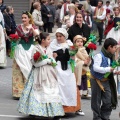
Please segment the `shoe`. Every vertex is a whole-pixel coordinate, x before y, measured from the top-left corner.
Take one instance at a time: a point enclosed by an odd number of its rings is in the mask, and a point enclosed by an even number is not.
[[[91,97],[92,96],[88,94],[87,95],[83,95],[82,94],[81,99],[90,99]]]
[[[53,118],[53,120],[61,120],[61,118],[56,116],[56,117]]]
[[[80,110],[75,113],[82,116],[86,115],[85,114],[82,110]]]

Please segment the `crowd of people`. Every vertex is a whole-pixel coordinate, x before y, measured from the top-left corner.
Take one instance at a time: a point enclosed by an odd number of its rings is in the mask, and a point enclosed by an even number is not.
[[[19,99],[18,106],[18,111],[25,114],[34,116],[51,117],[56,120],[59,119],[67,113],[73,113],[84,116],[85,114],[82,110],[81,98],[91,98],[91,106],[93,113],[93,120],[109,120],[111,115],[112,109],[116,109],[118,103],[117,100],[117,89],[114,77],[114,75],[120,75],[119,66],[118,69],[112,66],[115,61],[119,62],[120,44],[120,35],[119,37],[120,29],[120,0],[113,4],[108,0],[104,6],[102,0],[98,0],[96,6],[92,6],[92,2],[89,0],[80,1],[76,0],[71,0],[61,1],[56,5],[54,4],[54,0],[40,0],[34,0],[32,3],[30,12],[28,11],[24,11],[21,16],[22,20],[21,24],[17,25],[16,24],[14,16],[14,10],[12,6],[5,6],[2,0],[0,2],[0,66],[4,68],[7,64],[7,57],[14,51],[12,70],[12,95],[14,99]],[[98,32],[97,40],[99,46],[103,45],[100,52],[94,56],[90,56],[90,49],[84,45],[88,42],[91,33],[97,34],[95,33]],[[88,92],[87,72],[91,73],[91,96]],[[10,37],[11,33],[13,35],[17,35],[20,40],[16,42],[12,42]],[[58,27],[56,31],[53,39],[50,38],[50,33],[52,33],[54,25]],[[77,49],[75,53],[71,55],[70,51],[71,47],[73,47]],[[111,73],[106,78],[104,77],[107,73]],[[103,40],[103,36],[105,39],[103,44],[102,44]]]

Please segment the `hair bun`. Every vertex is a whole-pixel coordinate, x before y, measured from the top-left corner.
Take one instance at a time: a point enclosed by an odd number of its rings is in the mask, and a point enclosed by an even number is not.
[[[36,35],[35,37],[35,41],[40,41],[40,39],[39,35]]]

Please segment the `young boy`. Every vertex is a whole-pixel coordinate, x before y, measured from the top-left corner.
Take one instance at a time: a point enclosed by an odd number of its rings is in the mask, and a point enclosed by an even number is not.
[[[117,104],[117,100],[116,87],[114,79],[113,74],[114,69],[110,66],[112,62],[114,59],[114,53],[115,53],[117,48],[117,44],[116,40],[112,39],[113,38],[110,38],[106,39],[103,46],[101,50],[101,52],[94,56],[93,60],[93,64],[91,68],[91,93],[92,91],[91,105],[93,113],[93,120],[109,120],[110,115],[113,108],[115,109]],[[106,73],[109,72],[111,73],[108,78],[104,78],[105,73]]]

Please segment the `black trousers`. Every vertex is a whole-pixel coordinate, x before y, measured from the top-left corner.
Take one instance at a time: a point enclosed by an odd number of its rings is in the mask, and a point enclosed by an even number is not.
[[[101,43],[103,38],[103,24],[105,23],[101,22],[95,22],[95,24],[98,30],[99,36],[99,43]]]
[[[48,22],[48,33],[52,33],[53,23],[52,22]]]
[[[43,29],[44,27],[44,32],[47,32],[48,29],[48,33],[52,33],[53,23],[51,22],[46,22],[48,23],[44,23]]]
[[[111,91],[109,83],[109,81],[101,82],[105,90],[105,92],[102,91],[98,85],[95,79],[91,79],[91,90],[92,94],[91,101],[91,106],[93,113],[93,120],[108,120],[111,114],[112,109],[111,106],[112,105],[111,102]]]
[[[44,32],[46,32],[48,28],[48,23],[44,23],[43,30],[44,28]]]

